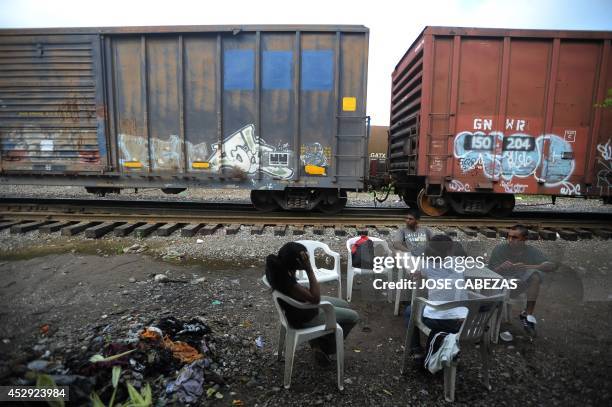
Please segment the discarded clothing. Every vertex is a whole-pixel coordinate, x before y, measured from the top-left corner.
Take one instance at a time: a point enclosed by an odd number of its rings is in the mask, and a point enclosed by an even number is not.
[[[203,358],[203,355],[194,348],[188,344],[184,342],[178,341],[174,342],[166,335],[164,338],[164,347],[168,349],[172,352],[174,358],[179,360],[184,363],[191,363],[195,361]]]
[[[176,380],[169,382],[166,388],[166,393],[169,394],[176,393],[180,402],[183,403],[194,403],[203,395],[204,374],[205,362],[202,360],[198,360],[182,368]]]
[[[162,331],[158,328],[154,327],[147,327],[144,331],[140,333],[140,338],[145,340],[149,340],[154,342],[158,342],[161,341],[163,335]]]
[[[457,334],[455,334],[444,332],[437,332],[433,337],[428,346],[426,358],[424,363],[426,368],[432,373],[435,373],[443,369],[445,365],[449,365],[459,352],[459,348],[457,344]]]
[[[200,341],[204,335],[209,334],[211,331],[209,327],[197,318],[193,318],[189,321],[185,322],[173,317],[165,317],[167,318],[162,318],[157,326],[167,335],[175,340],[180,340],[186,342],[193,347],[197,347]]]

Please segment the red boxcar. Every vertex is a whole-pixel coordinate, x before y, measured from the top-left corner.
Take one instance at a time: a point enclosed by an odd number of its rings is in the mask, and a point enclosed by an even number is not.
[[[576,196],[599,197],[610,200],[612,181],[612,109],[597,106],[612,86],[611,32],[562,31],[427,27],[404,55],[392,74],[392,92],[389,140],[389,169],[397,191],[409,205],[417,205],[428,215],[441,215],[451,208],[460,213],[506,213],[514,208],[514,194],[544,194],[554,196]]]

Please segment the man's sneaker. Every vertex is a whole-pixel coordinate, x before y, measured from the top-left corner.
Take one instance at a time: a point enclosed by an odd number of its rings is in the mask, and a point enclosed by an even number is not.
[[[525,330],[530,336],[535,337],[537,336],[536,329],[537,320],[536,319],[533,315],[528,315],[524,310],[519,316],[520,319]]]

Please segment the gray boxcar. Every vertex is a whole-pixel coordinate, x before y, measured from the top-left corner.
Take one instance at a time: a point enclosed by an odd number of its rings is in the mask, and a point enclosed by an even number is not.
[[[145,27],[0,30],[0,182],[14,184],[83,185],[93,192],[102,193],[119,189],[152,187],[175,193],[189,187],[236,187],[250,189],[253,202],[259,209],[295,208],[339,211],[346,202],[346,190],[363,190],[367,164],[366,86],[368,51],[368,28],[361,26],[183,26],[175,27]]]

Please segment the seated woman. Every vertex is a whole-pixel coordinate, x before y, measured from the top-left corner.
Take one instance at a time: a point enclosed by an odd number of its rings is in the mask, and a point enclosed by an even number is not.
[[[357,313],[349,308],[349,304],[342,299],[320,295],[320,286],[311,267],[307,249],[301,244],[294,242],[290,242],[281,247],[277,255],[271,254],[266,259],[266,278],[272,288],[298,301],[314,304],[318,304],[321,300],[330,302],[334,306],[337,323],[342,327],[345,339],[360,317]],[[295,328],[305,328],[325,324],[325,315],[322,310],[314,309],[299,309],[280,301],[280,305],[284,310],[288,323]],[[334,335],[330,334],[320,338],[310,341],[317,363],[325,365],[330,363],[330,356],[336,352]],[[309,288],[299,285],[296,278],[296,270],[305,270],[309,281]]]
[[[435,304],[442,304],[447,302],[464,300],[468,298],[466,290],[456,288],[455,280],[463,280],[464,274],[449,267],[444,267],[444,259],[449,256],[453,257],[465,253],[459,245],[446,235],[434,235],[428,243],[424,253],[425,258],[440,257],[442,261],[437,263],[430,260],[430,267],[424,267],[413,276],[417,279],[452,280],[451,289],[436,288],[428,290],[428,299]],[[425,306],[423,311],[422,322],[432,330],[439,332],[457,333],[467,315],[468,310],[464,307],[459,307],[446,310],[436,310],[429,306]],[[414,329],[411,350],[416,360],[424,357],[422,348],[420,344],[420,338],[419,329]],[[411,307],[407,306],[404,314],[407,325],[410,320],[411,314]],[[420,280],[416,287],[422,286]]]

